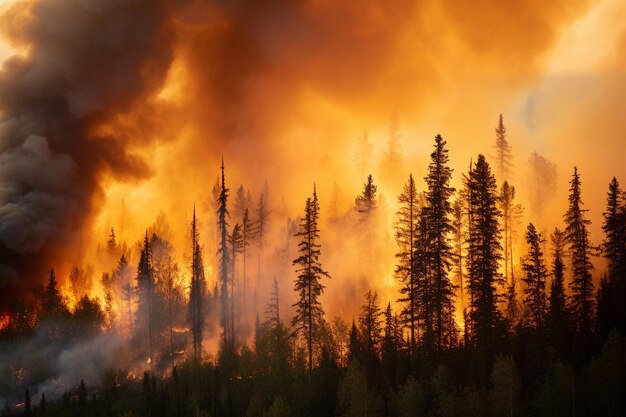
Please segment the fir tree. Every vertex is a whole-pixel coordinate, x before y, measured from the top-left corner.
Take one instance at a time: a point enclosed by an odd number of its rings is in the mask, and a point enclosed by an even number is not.
[[[196,212],[194,207],[191,229],[191,250],[192,254],[191,271],[191,277],[189,301],[189,315],[188,317],[191,328],[192,336],[192,343],[194,355],[194,360],[198,360],[201,356],[204,324],[204,309],[203,307],[206,290],[206,282],[204,274],[204,269],[200,244],[199,243],[199,234],[197,224]]]
[[[470,222],[469,227],[468,271],[470,298],[470,316],[476,344],[487,346],[493,342],[493,330],[500,318],[500,314],[497,305],[499,299],[498,288],[502,282],[502,277],[498,271],[502,248],[500,243],[501,233],[499,222],[501,213],[497,206],[497,190],[496,181],[483,155],[479,155],[476,165],[470,171],[468,179],[469,197],[468,201]]]
[[[316,190],[314,186],[313,197],[306,200],[304,216],[301,220],[300,227],[296,236],[300,238],[299,249],[299,255],[293,262],[298,276],[295,281],[294,289],[299,299],[294,305],[296,312],[292,322],[295,332],[301,334],[306,342],[308,357],[308,368],[310,374],[312,370],[314,337],[315,339],[323,324],[324,311],[318,297],[323,293],[324,286],[320,281],[323,277],[330,278],[329,274],[323,269],[319,259],[321,252],[321,246],[318,242],[319,236],[318,220],[319,216],[319,204]]]
[[[522,267],[525,274],[523,280],[526,285],[524,292],[525,296],[524,301],[529,308],[534,327],[538,329],[542,327],[546,312],[546,280],[548,276],[547,269],[545,265],[543,252],[541,248],[546,241],[531,222],[527,227],[526,240],[528,247],[528,253],[523,263]]]
[[[572,281],[570,285],[571,293],[571,312],[579,333],[588,333],[591,329],[593,310],[593,285],[591,271],[593,267],[590,260],[591,245],[589,239],[588,227],[591,222],[585,218],[587,210],[582,209],[581,188],[581,182],[576,166],[570,183],[569,206],[564,218],[566,223],[565,234],[569,248],[572,265]]]
[[[552,271],[552,276],[546,321],[553,345],[562,347],[567,345],[567,337],[569,325],[568,305],[565,291],[564,276],[565,269],[564,256],[566,241],[564,233],[556,227],[551,237],[553,252]]]
[[[358,226],[364,235],[368,274],[372,275],[374,251],[373,248],[373,243],[375,239],[375,223],[377,207],[376,195],[377,191],[377,187],[374,183],[371,173],[364,184],[362,193],[355,198],[355,208],[358,214]]]
[[[66,318],[69,314],[69,311],[61,294],[57,287],[57,279],[53,268],[49,272],[49,279],[45,291],[42,303],[42,311],[41,318],[60,319]]]
[[[369,359],[371,360],[377,357],[382,334],[382,313],[378,304],[378,294],[370,290],[365,294],[366,302],[361,308],[359,319],[359,324],[364,346]]]
[[[601,247],[603,256],[607,259],[608,265],[608,279],[607,286],[612,298],[611,306],[608,306],[611,324],[609,325],[619,325],[622,329],[626,328],[626,207],[626,203],[623,192],[617,179],[613,178],[609,185],[609,190],[607,194],[607,206],[604,215],[604,220],[602,228],[605,237]]]
[[[269,219],[270,212],[268,208],[268,196],[269,192],[267,183],[266,182],[262,193],[260,194],[258,203],[256,209],[257,218],[256,223],[256,231],[255,236],[257,243],[258,267],[258,277],[257,286],[262,282],[264,253],[268,231]]]
[[[228,269],[229,265],[228,234],[228,222],[229,212],[227,207],[228,193],[229,189],[226,188],[224,162],[222,157],[221,172],[221,183],[219,195],[217,200],[218,206],[217,212],[218,218],[219,239],[220,269],[221,318],[221,323],[223,331],[223,341],[225,346],[228,347],[232,341],[229,331],[229,324],[228,319],[229,313],[228,302],[229,298],[228,291]]]
[[[235,330],[235,307],[236,301],[235,297],[236,273],[237,254],[241,252],[242,248],[242,241],[241,226],[237,223],[233,228],[229,238],[230,256],[231,262],[230,271],[231,275],[230,280],[231,287],[230,294],[230,316],[229,320],[231,337],[234,339],[230,342],[234,344]]]
[[[508,180],[509,178],[512,166],[512,160],[513,156],[511,147],[506,137],[506,129],[503,122],[502,113],[499,117],[498,125],[495,130],[496,136],[496,141],[494,145],[496,152],[496,158],[499,178],[503,181]]]
[[[403,313],[404,321],[409,329],[409,351],[414,353],[416,340],[416,331],[418,323],[417,308],[418,285],[417,280],[417,272],[414,267],[416,254],[415,250],[416,230],[422,205],[418,197],[413,177],[409,174],[409,179],[405,185],[403,191],[398,197],[400,207],[396,214],[397,218],[395,225],[395,238],[399,249],[396,254],[397,264],[395,271],[395,275],[402,283],[400,302],[404,304]]]
[[[432,311],[433,315],[432,321],[435,333],[434,338],[435,346],[438,351],[443,350],[445,339],[452,331],[446,318],[453,311],[445,311],[452,308],[453,285],[450,280],[449,275],[453,260],[452,248],[449,239],[449,235],[453,228],[451,220],[452,208],[450,199],[455,190],[450,185],[452,169],[448,167],[449,158],[445,140],[438,134],[435,139],[435,150],[432,152],[428,175],[424,178],[427,184],[427,191],[425,196],[426,204],[424,208],[424,213],[427,230],[428,272],[431,278]]]
[[[140,292],[139,314],[148,330],[148,356],[150,360],[152,359],[153,349],[153,304],[154,282],[152,262],[152,254],[147,232],[146,230],[143,246],[141,250],[136,279],[138,284],[138,289]]]

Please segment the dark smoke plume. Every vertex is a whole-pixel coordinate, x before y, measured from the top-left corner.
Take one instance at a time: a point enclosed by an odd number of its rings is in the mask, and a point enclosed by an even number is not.
[[[123,133],[110,135],[99,134],[98,127],[139,105],[162,84],[172,58],[172,36],[167,4],[161,0],[114,0],[102,1],[80,0],[38,0],[34,2],[18,2],[4,15],[2,24],[5,34],[17,47],[27,52],[8,59],[0,75],[0,215],[0,306],[13,293],[28,287],[34,281],[41,281],[43,272],[61,248],[71,244],[101,193],[98,181],[107,173],[119,178],[144,176],[148,171],[145,164],[126,150],[128,138]]]

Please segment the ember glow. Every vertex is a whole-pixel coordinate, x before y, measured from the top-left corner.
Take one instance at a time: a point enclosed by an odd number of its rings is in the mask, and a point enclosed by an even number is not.
[[[84,380],[95,387],[106,369],[122,369],[126,380],[140,380],[144,370],[170,376],[172,367],[195,358],[217,363],[220,349],[231,336],[236,352],[254,345],[258,319],[262,321],[276,282],[280,318],[287,326],[297,314],[298,293],[294,290],[303,209],[314,188],[319,202],[320,263],[330,276],[320,297],[329,333],[335,332],[337,364],[348,366],[348,339],[341,341],[338,328],[359,318],[366,292],[376,293],[379,306],[400,315],[407,304],[399,274],[399,195],[412,174],[421,211],[423,207],[435,135],[447,141],[452,192],[449,203],[462,200],[469,171],[484,154],[501,188],[505,179],[515,189],[507,225],[501,219],[503,254],[497,265],[499,312],[507,318],[506,298],[510,287],[521,301],[525,294],[524,263],[531,246],[525,237],[530,222],[546,240],[541,243],[550,274],[554,256],[549,235],[564,225],[573,168],[581,175],[593,266],[592,282],[596,290],[612,268],[601,248],[607,186],[612,177],[626,181],[624,150],[626,143],[626,3],[619,0],[533,2],[365,1],[300,0],[288,2],[199,0],[2,0],[0,8],[0,116],[0,333],[21,346],[37,358],[23,362],[0,351],[0,365],[13,383],[0,386],[0,399],[15,401],[27,385],[37,397]],[[446,349],[466,349],[470,306],[467,260],[450,257],[451,300]],[[218,210],[223,174],[228,191],[228,232],[236,255],[223,264]],[[198,354],[193,319],[193,279],[202,275],[204,301]],[[496,133],[500,114],[512,152],[507,174],[497,165]],[[376,212],[365,223],[358,198],[370,173],[374,177]],[[53,277],[67,311],[46,311],[44,300]],[[459,254],[466,256],[470,231],[464,208],[459,208]],[[246,245],[233,237],[236,223],[242,227],[245,208],[255,231]],[[149,246],[151,266],[147,287],[142,288],[142,251]],[[99,361],[80,375],[69,354]],[[52,354],[55,362],[39,373],[27,367]],[[404,317],[399,333],[407,351],[414,349]],[[223,301],[223,267],[228,264],[230,300]],[[231,331],[223,322],[222,305],[229,306]],[[566,258],[567,292],[574,271]],[[69,317],[79,317],[80,324],[54,324]],[[305,348],[294,340],[294,352]]]

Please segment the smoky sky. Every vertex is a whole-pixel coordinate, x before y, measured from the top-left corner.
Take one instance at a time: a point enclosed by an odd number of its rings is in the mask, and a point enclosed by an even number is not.
[[[4,298],[10,288],[21,287],[35,281],[41,281],[42,271],[55,265],[44,265],[41,260],[61,252],[64,247],[75,244],[77,235],[97,203],[101,190],[99,180],[106,172],[118,178],[142,178],[150,171],[145,163],[125,150],[127,138],[123,133],[103,135],[97,131],[101,124],[138,106],[163,80],[171,61],[173,36],[169,29],[168,6],[164,1],[137,1],[39,0],[32,2],[17,2],[4,15],[2,23],[5,34],[18,48],[25,47],[25,53],[9,58],[0,74],[0,204],[0,286]]]
[[[588,1],[527,2],[469,1],[384,2],[372,0],[349,2],[324,0],[252,1],[82,0],[36,0],[16,3],[3,15],[2,31],[22,54],[7,60],[0,76],[0,265],[0,289],[41,281],[45,271],[81,242],[81,232],[105,202],[104,189],[111,180],[140,182],[162,176],[162,205],[170,205],[174,191],[188,195],[207,194],[217,171],[207,168],[225,154],[230,173],[253,172],[260,182],[269,179],[288,196],[297,179],[312,182],[315,176],[345,171],[340,164],[338,146],[354,133],[343,121],[356,119],[361,126],[385,124],[395,109],[406,119],[437,115],[438,124],[429,129],[429,142],[436,133],[455,133],[478,123],[466,107],[485,108],[485,137],[473,142],[489,142],[498,112],[482,103],[490,99],[497,108],[540,77],[545,60],[563,28],[587,11]],[[169,158],[147,159],[156,140],[180,143]],[[176,95],[168,102],[155,100],[163,85],[176,84]],[[453,139],[448,142],[464,152],[475,153],[477,149]],[[297,163],[297,151],[313,154],[305,163]],[[459,110],[452,119],[441,108]],[[300,133],[314,126],[314,132]]]

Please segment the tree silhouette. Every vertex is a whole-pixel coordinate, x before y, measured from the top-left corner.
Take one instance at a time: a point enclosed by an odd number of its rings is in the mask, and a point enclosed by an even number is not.
[[[136,279],[138,284],[138,289],[140,293],[139,302],[138,313],[142,321],[141,325],[147,326],[148,334],[148,358],[152,360],[154,346],[153,345],[153,304],[154,282],[152,262],[152,253],[147,231],[146,230],[143,245],[141,250]]]
[[[570,183],[569,206],[564,218],[566,224],[565,233],[571,257],[573,278],[570,284],[571,293],[570,304],[572,314],[576,324],[576,330],[580,333],[589,333],[591,328],[593,309],[593,285],[591,273],[593,266],[590,260],[591,245],[589,241],[589,233],[587,228],[590,224],[589,220],[585,218],[586,209],[582,209],[581,188],[581,182],[576,166]]]
[[[425,196],[426,203],[423,212],[427,229],[426,233],[428,272],[431,281],[432,311],[434,316],[431,320],[435,332],[434,339],[436,350],[441,351],[444,347],[444,338],[451,333],[450,321],[445,318],[452,313],[452,299],[454,287],[449,278],[449,274],[453,261],[452,248],[449,239],[449,235],[453,230],[451,218],[452,210],[450,199],[455,190],[449,185],[453,170],[448,166],[449,158],[445,140],[438,134],[435,139],[435,143],[428,169],[428,174],[425,178],[427,189]]]
[[[294,305],[296,312],[292,320],[295,333],[301,334],[306,342],[308,357],[308,369],[310,374],[312,370],[313,360],[313,348],[314,340],[321,328],[323,323],[324,310],[318,298],[323,292],[324,286],[320,281],[323,277],[330,278],[329,274],[323,269],[319,259],[321,252],[321,246],[318,242],[319,236],[318,220],[319,216],[319,204],[316,189],[314,185],[313,197],[306,200],[304,215],[301,220],[299,230],[296,236],[301,239],[298,245],[299,249],[299,255],[293,262],[298,274],[294,288],[299,299]]]
[[[476,164],[470,171],[468,178],[469,197],[468,201],[470,222],[469,227],[468,271],[470,298],[470,317],[476,345],[489,346],[493,341],[493,330],[500,317],[500,313],[497,307],[499,296],[497,288],[502,284],[502,278],[498,270],[502,249],[500,242],[501,232],[499,225],[499,220],[501,213],[497,206],[497,190],[496,181],[483,155],[479,155]]]
[[[538,330],[543,324],[547,308],[546,303],[546,281],[548,274],[544,259],[544,255],[541,247],[545,242],[545,240],[532,223],[529,223],[526,235],[526,242],[528,246],[528,253],[522,265],[523,270],[525,273],[523,280],[526,285],[524,292],[525,296],[524,301],[529,308],[534,327]]]
[[[403,309],[404,322],[409,327],[409,352],[413,353],[415,349],[417,322],[417,303],[418,291],[417,272],[414,267],[416,254],[415,250],[416,230],[423,204],[418,197],[415,184],[411,174],[404,187],[403,192],[397,197],[400,207],[397,212],[397,220],[395,224],[395,238],[399,249],[395,256],[397,260],[395,275],[402,283],[401,291],[402,296],[399,300],[405,305]]]
[[[217,212],[218,218],[219,242],[219,247],[218,251],[220,255],[220,283],[221,305],[221,323],[223,331],[223,340],[225,347],[229,347],[232,341],[232,338],[229,332],[229,308],[228,303],[229,299],[228,290],[228,285],[229,273],[228,275],[229,261],[228,234],[228,222],[229,212],[227,207],[228,195],[229,190],[226,186],[225,176],[224,161],[222,157],[221,172],[221,183],[219,195],[217,200],[218,206]]]
[[[496,141],[493,148],[496,150],[496,157],[498,173],[498,177],[502,182],[508,180],[511,173],[513,153],[512,155],[512,149],[506,137],[506,129],[503,122],[503,117],[501,113],[499,116],[498,125],[495,130],[496,136]]]
[[[200,244],[199,243],[199,234],[197,224],[196,211],[194,206],[193,217],[191,227],[191,249],[192,253],[190,290],[189,301],[189,321],[191,326],[194,360],[198,360],[201,356],[202,348],[203,332],[205,320],[204,313],[204,299],[206,291],[206,282],[204,274],[204,269]]]

